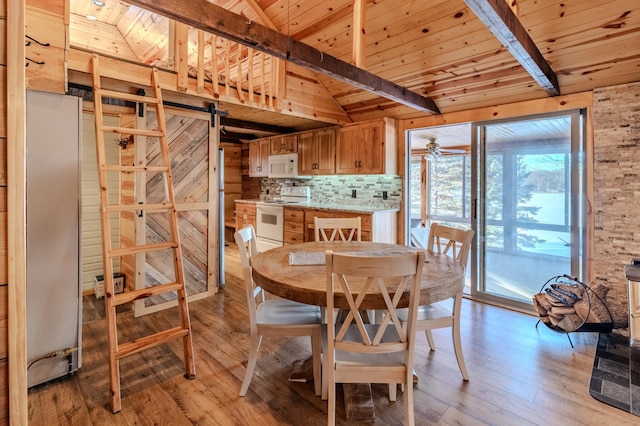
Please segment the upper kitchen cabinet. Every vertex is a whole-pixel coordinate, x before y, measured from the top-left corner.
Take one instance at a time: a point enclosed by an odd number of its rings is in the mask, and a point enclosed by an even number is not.
[[[297,153],[299,141],[298,140],[298,133],[284,135],[274,136],[270,137],[271,145],[270,154],[275,155]]]
[[[298,145],[299,163],[299,174],[303,176],[312,175],[330,175],[335,173],[335,152],[336,130],[334,127],[326,129],[322,129],[299,133]]]
[[[397,174],[396,129],[395,120],[387,118],[346,125],[339,130],[336,145],[336,174]]]
[[[270,154],[270,138],[264,138],[252,141],[249,143],[249,176],[254,177],[267,177],[268,167],[268,157]]]

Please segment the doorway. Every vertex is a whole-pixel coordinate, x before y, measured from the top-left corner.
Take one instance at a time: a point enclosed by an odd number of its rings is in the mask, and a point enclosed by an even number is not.
[[[477,299],[532,312],[531,298],[548,278],[556,275],[569,274],[582,279],[585,275],[585,220],[583,118],[580,111],[520,118],[516,120],[483,122],[412,130],[407,134],[411,151],[407,180],[409,197],[407,222],[412,242],[415,235],[426,235],[432,222],[476,231],[467,272],[467,285],[464,291]],[[431,155],[427,145],[434,137],[438,143],[439,155]]]
[[[580,112],[557,114],[497,122],[475,123],[472,127],[472,152],[477,161],[473,162],[472,183],[472,198],[477,208],[473,215],[477,236],[472,265],[473,283],[471,294],[483,299],[525,309],[531,307],[531,298],[551,276],[569,274],[580,279],[584,276],[585,253],[584,222],[585,211],[583,149]]]

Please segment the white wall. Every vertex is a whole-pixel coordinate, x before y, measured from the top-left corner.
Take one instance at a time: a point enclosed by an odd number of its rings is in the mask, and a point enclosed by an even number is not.
[[[103,275],[103,262],[101,228],[99,210],[100,204],[97,165],[94,114],[83,113],[82,163],[81,174],[82,213],[82,281],[83,291],[93,290],[96,275]],[[115,142],[116,134],[105,134],[105,150],[108,164],[119,164],[119,147]],[[109,183],[109,196],[110,204],[117,204],[119,200],[119,176],[111,171],[108,175]],[[113,214],[110,221],[111,231],[111,238],[114,245],[119,244],[119,237],[118,218]],[[119,126],[119,117],[104,116],[104,124],[108,126]],[[119,271],[119,262],[117,259],[114,263],[114,271]]]

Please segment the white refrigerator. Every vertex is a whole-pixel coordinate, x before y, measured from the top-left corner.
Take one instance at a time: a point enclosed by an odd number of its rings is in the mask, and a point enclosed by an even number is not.
[[[81,286],[80,163],[82,99],[76,97],[27,90],[26,145],[27,149],[26,164],[26,247],[27,261],[26,270],[27,292],[27,374],[29,387],[75,372],[81,365],[82,295]]]

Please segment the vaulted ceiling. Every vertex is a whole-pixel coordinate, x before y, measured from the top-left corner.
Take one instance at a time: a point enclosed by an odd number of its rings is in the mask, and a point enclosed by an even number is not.
[[[504,2],[506,0],[412,0],[364,0],[364,14],[355,14],[363,19],[362,42],[354,42],[354,0],[208,0],[244,18],[269,27],[347,63],[351,63],[354,50],[359,53],[360,67],[370,73],[434,101],[441,113],[551,96],[529,70],[524,67],[513,50],[507,49],[490,28],[500,31],[499,25],[483,22],[467,4]],[[640,80],[640,2],[625,0],[602,1],[598,0],[510,0],[508,4],[515,18],[515,27],[530,38],[529,52],[537,51],[557,81],[560,94],[569,94],[622,83]],[[147,64],[153,64],[168,58],[169,20],[163,16],[117,0],[104,0],[105,6],[97,6],[90,0],[71,0],[71,45]],[[407,118],[430,114],[315,70],[308,77],[316,79],[347,115],[355,121],[383,116]],[[277,124],[300,128],[309,126],[298,118],[282,119]],[[196,67],[196,48],[190,45],[190,66]],[[190,30],[190,43],[197,40],[196,30]],[[88,21],[85,15],[95,15],[96,21]]]

